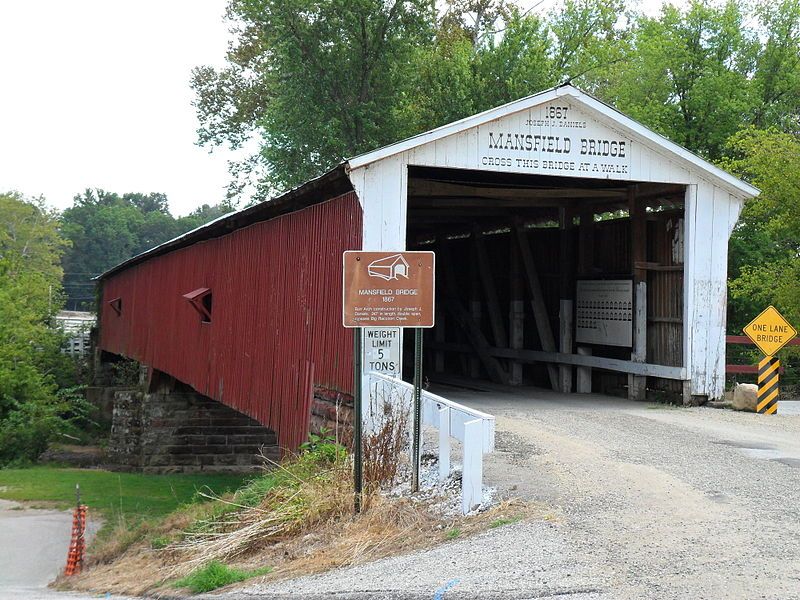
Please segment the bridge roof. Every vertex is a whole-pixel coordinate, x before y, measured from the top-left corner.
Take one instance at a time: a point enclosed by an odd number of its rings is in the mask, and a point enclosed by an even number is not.
[[[349,159],[326,173],[272,199],[227,214],[137,255],[113,267],[94,279],[101,280],[142,261],[205,240],[225,235],[236,229],[304,208],[352,190],[353,186],[348,176],[349,172],[452,135],[460,133],[498,119],[566,96],[590,112],[614,122],[615,126],[649,146],[654,147],[676,161],[691,167],[716,184],[743,198],[758,196],[759,190],[625,115],[613,107],[570,85],[565,84],[506,104]]]

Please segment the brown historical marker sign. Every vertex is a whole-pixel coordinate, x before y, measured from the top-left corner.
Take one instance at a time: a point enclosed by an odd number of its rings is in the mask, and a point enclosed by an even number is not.
[[[348,327],[434,327],[434,284],[435,262],[434,252],[425,251],[380,252],[346,251],[343,255],[343,326]]]

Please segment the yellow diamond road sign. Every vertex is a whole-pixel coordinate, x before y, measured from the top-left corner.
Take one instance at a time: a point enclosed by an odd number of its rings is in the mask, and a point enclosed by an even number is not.
[[[744,332],[766,356],[773,356],[785,345],[797,336],[797,330],[789,324],[786,320],[773,306],[769,306],[743,329]]]

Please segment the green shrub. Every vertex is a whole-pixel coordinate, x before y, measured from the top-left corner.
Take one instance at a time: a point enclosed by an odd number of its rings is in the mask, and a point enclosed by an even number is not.
[[[49,396],[31,398],[23,402],[9,400],[7,405],[11,408],[0,421],[0,466],[22,465],[34,462],[47,448],[49,443],[63,436],[75,440],[83,440],[86,429],[93,424],[90,416],[94,408],[85,398],[81,387],[59,389]]]
[[[343,459],[347,456],[347,451],[345,447],[337,442],[328,429],[322,428],[319,434],[309,434],[309,440],[300,445],[301,454],[309,454],[313,455],[313,460],[333,463]]]
[[[0,467],[34,461],[59,434],[69,434],[85,420],[82,406],[70,404],[77,398],[67,390],[79,383],[75,360],[61,352],[65,338],[64,333],[53,326],[53,316],[61,304],[61,255],[68,243],[60,236],[58,216],[39,200],[28,200],[16,194],[0,194]]]
[[[63,423],[59,416],[59,403],[46,400],[40,400],[17,404],[14,410],[9,411],[4,419],[0,420],[0,466],[21,465],[36,461],[40,454],[46,450],[50,441],[54,438],[57,432],[63,428]]]
[[[218,561],[211,561],[203,567],[193,572],[187,576],[177,581],[173,585],[177,588],[187,588],[193,593],[204,593],[228,585],[271,572],[272,568],[268,567],[252,570],[244,570],[232,568]]]
[[[273,489],[276,484],[276,477],[270,474],[253,479],[237,490],[234,496],[234,502],[242,506],[251,507],[259,505],[268,492]]]

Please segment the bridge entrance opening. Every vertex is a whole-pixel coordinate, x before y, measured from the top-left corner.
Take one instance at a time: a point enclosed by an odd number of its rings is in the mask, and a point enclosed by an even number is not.
[[[436,254],[436,327],[425,332],[425,376],[433,382],[470,386],[487,382],[510,386],[533,385],[563,391],[616,393],[643,400],[647,389],[681,395],[684,360],[684,208],[686,185],[588,179],[426,167],[409,167],[406,247],[410,250],[433,250]],[[405,370],[413,368],[413,336],[405,335]]]

